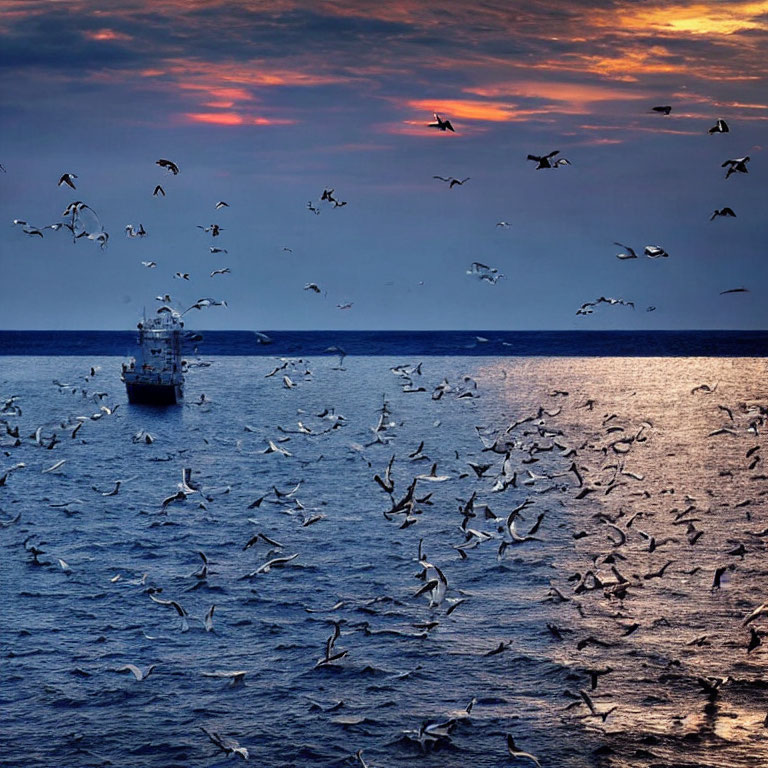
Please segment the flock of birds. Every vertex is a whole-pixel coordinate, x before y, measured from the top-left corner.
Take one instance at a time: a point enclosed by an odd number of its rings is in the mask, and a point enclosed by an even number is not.
[[[107,246],[109,235],[93,209],[81,200],[69,204],[62,213],[62,220],[41,227],[34,225],[23,219],[14,219],[13,224],[20,227],[23,233],[29,236],[43,238],[45,230],[69,230],[74,242],[82,238],[96,242],[102,249]],[[346,206],[348,201],[339,199],[334,188],[326,187],[317,201],[307,201],[307,210],[317,216],[324,206],[336,209]],[[556,169],[571,165],[571,161],[560,156],[559,149],[542,155],[528,154],[527,159],[536,163],[536,170]],[[493,286],[502,275],[497,268],[474,262],[467,271],[468,274]],[[619,298],[584,302],[576,312],[577,316],[592,314],[596,306],[603,303],[613,306],[626,306],[634,309],[636,303]],[[727,159],[721,166],[726,169],[726,180],[732,175],[748,173],[749,156]],[[435,113],[433,122],[427,126],[443,132],[456,132],[450,121]],[[644,247],[643,254],[651,259],[666,258],[670,256],[662,246],[650,244]],[[127,224],[124,229],[128,238],[143,238],[148,235],[142,224]],[[471,179],[434,175],[434,179],[447,184],[450,190],[463,185]],[[172,176],[179,176],[180,169],[176,162],[162,158],[155,163]],[[75,191],[77,174],[66,172],[60,176],[58,185]],[[723,134],[731,132],[726,120],[718,119],[708,130],[708,134]],[[219,237],[224,228],[215,222],[209,225],[197,225],[200,230],[214,238]],[[725,206],[712,212],[710,221],[719,218],[735,218],[736,214],[731,207]],[[618,243],[624,250],[616,255],[619,260],[638,259],[638,253],[632,248]],[[651,107],[652,112],[667,116],[673,111],[670,104]],[[225,266],[210,271],[210,277],[232,274],[231,267]],[[212,254],[228,254],[228,249],[212,245],[208,248]],[[748,293],[749,289],[740,287],[722,291],[721,295],[732,293]],[[327,290],[315,290],[316,283],[308,282],[304,288],[327,296]],[[158,183],[151,194],[166,197],[165,189]],[[345,301],[336,305],[339,310],[351,309],[355,302]],[[190,280],[190,274],[180,270],[172,276],[178,279]],[[151,269],[158,266],[156,261],[144,260],[140,264]],[[217,211],[230,206],[226,201],[219,201],[214,206]],[[501,221],[496,224],[496,228],[510,229],[509,222]],[[291,252],[291,248],[283,247],[283,251]],[[655,305],[645,311],[655,311]]]
[[[761,556],[768,531],[750,529],[739,543],[718,548],[716,568],[706,572],[691,561],[707,539],[721,540],[700,500],[689,496],[677,504],[675,487],[653,488],[631,467],[634,456],[661,435],[651,420],[636,421],[617,412],[598,415],[593,397],[569,404],[569,391],[554,389],[550,400],[503,426],[476,425],[477,451],[440,470],[427,454],[425,440],[382,461],[381,452],[397,446],[403,423],[394,419],[392,405],[385,397],[367,443],[349,446],[371,470],[378,460],[382,467],[370,477],[371,489],[381,500],[381,514],[388,524],[404,530],[414,527],[413,550],[418,569],[408,601],[422,601],[424,616],[405,630],[377,629],[369,623],[354,624],[352,606],[343,599],[327,610],[330,633],[311,669],[323,671],[348,663],[355,653],[353,638],[384,633],[407,645],[427,641],[458,611],[471,610],[473,600],[460,586],[461,563],[492,547],[498,564],[513,560],[514,554],[558,536],[569,537],[576,557],[585,558],[576,571],[555,577],[542,600],[562,616],[540,628],[568,661],[575,689],[566,689],[564,713],[600,728],[621,715],[621,698],[609,691],[617,672],[601,658],[617,649],[631,655],[634,640],[672,624],[675,617],[643,615],[640,598],[700,574],[714,594],[747,559]],[[113,417],[119,406],[103,403],[109,394],[91,386],[98,379],[96,366],[78,383],[53,382],[60,393],[78,398],[95,409],[36,427],[22,426],[22,397],[8,396],[0,410],[1,447],[7,460],[19,449],[64,452],[71,441],[86,442],[95,422]],[[689,688],[691,709],[702,703],[711,729],[729,689],[748,684],[729,675],[696,674],[694,661],[685,665],[671,655],[655,683]],[[768,406],[757,403],[718,404],[714,412],[729,421],[714,428],[704,439],[726,437],[752,440],[742,471],[761,481],[760,437],[768,416]],[[402,394],[421,396],[432,402],[472,403],[481,395],[473,377],[427,383],[420,364],[393,367]],[[447,483],[459,486],[453,511],[454,560],[447,564],[428,555],[428,543],[417,533],[435,505],[435,489]],[[425,754],[452,747],[462,726],[477,715],[478,695],[459,713],[444,717],[422,717],[419,726],[402,730],[403,738]],[[349,420],[331,408],[269,437],[261,453],[279,460],[297,460],[285,443],[340,433],[349,428]],[[39,228],[19,219],[13,221],[25,235],[43,238],[45,229],[69,231],[74,242],[85,238],[105,248],[110,237],[93,209],[81,200],[67,205],[60,221]],[[266,546],[264,562],[237,577],[249,582],[296,566],[303,553],[290,551],[271,534],[261,530],[244,542],[243,551]],[[185,505],[221,506],[226,493],[193,481],[193,470],[184,464],[180,485],[157,503],[160,514]],[[197,620],[205,632],[216,632],[215,603],[198,619],[145,575],[131,585],[176,618],[183,633]],[[30,567],[72,574],[77,569],[61,558],[45,561],[44,531],[28,529],[21,515],[2,515],[0,526],[25,529],[21,546]],[[301,482],[289,489],[273,488],[252,501],[247,510],[257,510],[268,504],[297,516],[301,529],[321,523],[327,516],[298,501]],[[313,379],[306,360],[285,359],[270,374],[287,390],[299,389]],[[768,613],[768,603],[754,606],[737,622],[749,635],[742,644],[745,655],[757,652],[767,631],[758,624]],[[248,761],[250,751],[231,736],[201,725],[200,730],[220,753]],[[543,765],[538,756],[517,745],[526,738],[509,729],[504,738],[505,755],[513,762]],[[127,661],[113,671],[132,676],[136,684],[153,685],[163,661],[143,668]],[[306,203],[311,215],[347,206],[333,188],[325,188],[318,200]],[[159,311],[179,313],[226,305],[226,301],[204,296],[182,311],[164,293]],[[493,286],[504,276],[497,268],[476,261],[466,269],[469,276]],[[543,155],[527,155],[539,170],[563,168],[572,164],[556,150]],[[558,418],[569,410],[591,420],[591,433],[575,435]],[[580,306],[577,315],[590,315],[599,306],[635,306],[631,300],[602,296]],[[677,651],[692,654],[713,642],[706,633],[693,638],[677,637]],[[19,481],[27,466],[21,460],[0,473],[0,490]],[[205,673],[241,686],[249,671],[236,669]],[[725,161],[726,177],[748,171],[749,156]],[[511,639],[481,651],[482,664],[509,651]],[[202,551],[194,584],[207,584],[212,564]],[[670,258],[663,246],[646,244],[641,253],[650,260]],[[91,488],[98,498],[116,497],[128,480],[116,480],[113,489]],[[39,470],[49,478],[65,471],[66,456]],[[690,392],[690,398],[713,398],[718,387],[703,384]],[[639,250],[617,242],[620,260],[639,259]],[[429,127],[442,132],[455,132],[450,121],[437,115]],[[173,160],[159,159],[156,164],[175,178],[181,171]],[[214,223],[197,226],[214,240],[226,228]],[[125,226],[128,239],[148,236],[142,224]],[[563,510],[569,507],[585,509],[584,517],[564,522]],[[735,504],[751,522],[750,508],[759,502],[749,497]],[[135,444],[152,445],[156,438],[143,429],[134,436]],[[471,179],[434,176],[453,190]],[[75,190],[77,174],[63,173],[58,185]],[[76,514],[76,502],[54,502],[49,506]],[[676,505],[663,511],[644,507],[652,500],[660,505],[667,499]],[[621,499],[622,505],[591,504],[611,494]],[[726,122],[719,119],[709,134],[730,132]],[[715,210],[711,218],[736,216],[730,207]],[[317,283],[307,282],[303,289],[313,294],[325,293]],[[211,270],[210,278],[231,274],[230,266]],[[374,618],[380,606],[375,598],[365,606]],[[363,768],[370,768],[359,748],[353,758]],[[211,402],[204,397],[188,407],[208,408]],[[189,282],[191,274],[178,270],[173,278]],[[227,254],[227,249],[210,244],[210,254]],[[344,350],[336,349],[339,370],[343,370]],[[672,107],[659,106],[652,111],[669,116]],[[152,195],[164,198],[166,191],[157,184]],[[353,301],[336,304],[339,310],[351,309]],[[214,210],[229,208],[228,202],[218,201]],[[158,266],[153,260],[141,262],[149,270]],[[721,294],[748,292],[739,286]],[[181,446],[173,458],[183,462]],[[116,573],[113,585],[124,580]]]
[[[305,609],[326,617],[331,631],[317,659],[307,665],[320,673],[353,664],[365,638],[381,635],[410,649],[428,641],[483,599],[483,592],[462,588],[462,566],[492,548],[499,567],[512,571],[524,553],[560,540],[565,559],[542,597],[539,628],[569,670],[573,686],[564,690],[563,716],[603,734],[611,745],[607,728],[625,707],[623,684],[689,690],[688,710],[704,707],[706,732],[716,726],[723,697],[752,684],[725,674],[698,672],[696,654],[720,642],[714,628],[690,638],[680,617],[682,597],[668,603],[669,590],[678,595],[695,576],[696,590],[719,592],[741,567],[746,570],[762,556],[768,531],[754,527],[725,540],[703,490],[699,499],[636,470],[649,446],[665,444],[664,426],[650,419],[601,408],[600,399],[552,387],[542,403],[505,424],[475,424],[474,450],[439,464],[428,455],[446,436],[423,437],[415,448],[390,399],[385,397],[365,443],[348,442],[349,449],[368,469],[371,487],[348,489],[378,511],[389,526],[409,531],[417,567],[412,593],[365,599],[343,597],[326,610],[315,601]],[[0,400],[0,449],[8,462],[18,453],[51,458],[17,463],[0,472],[0,508],[17,487],[23,497],[24,474],[37,471],[51,479],[48,506],[74,516],[97,502],[57,499],[52,479],[67,471],[72,445],[87,445],[120,408],[103,388],[98,365],[77,380],[52,382],[55,391],[81,405],[66,419],[34,425],[23,419],[24,397],[15,394]],[[768,403],[723,401],[716,383],[692,387],[687,407],[706,409],[715,421],[701,440],[733,440],[732,461],[721,465],[720,479],[740,473],[755,487],[768,478],[762,471],[761,439],[768,421]],[[330,515],[301,502],[303,478],[291,487],[262,491],[246,506],[259,530],[242,543],[242,552],[266,549],[258,567],[244,567],[235,551],[225,571],[248,583],[297,566],[308,553],[279,540],[269,528],[269,508],[294,516],[300,530],[322,523]],[[473,376],[436,381],[420,363],[396,365],[390,370],[404,397],[425,397],[422,407],[474,408],[484,392]],[[296,464],[315,439],[344,440],[354,422],[332,407],[300,418],[296,428],[279,426],[259,453]],[[458,747],[457,740],[489,700],[478,689],[465,709],[445,717],[421,716],[420,725],[402,730],[402,739],[422,755]],[[156,514],[166,516],[198,507],[223,514],[231,505],[228,486],[210,485],[201,474],[182,462],[181,481],[173,492],[157,490]],[[86,577],[81,565],[50,553],[44,540],[51,533],[2,512],[1,528],[20,528],[19,546],[32,570]],[[191,615],[181,597],[166,597],[167,590],[145,574],[129,583],[119,571],[110,580],[113,589],[126,585],[175,617],[183,634],[196,622],[205,633],[217,633],[214,602],[201,617]],[[662,660],[645,673],[645,681],[621,681],[619,664],[631,664],[636,639],[647,642],[669,629]],[[759,623],[768,617],[768,602],[731,617],[732,632],[747,631],[742,653],[757,653],[767,632]],[[309,360],[284,358],[265,377],[299,392],[314,380]],[[379,612],[397,600],[423,605],[423,615],[406,628],[377,627]],[[525,748],[525,734],[509,726],[505,735],[506,756],[512,761],[542,766],[542,758]],[[248,761],[250,750],[224,731],[198,726],[219,752]],[[160,658],[145,668],[127,659],[113,671],[131,676],[137,685],[153,685],[164,664]],[[199,551],[199,568],[190,575],[193,591],[207,586],[215,570],[209,554]],[[761,503],[758,495],[725,504],[749,526]],[[505,639],[478,651],[476,664],[488,665],[511,651],[513,640]],[[115,480],[112,487],[82,488],[97,500],[118,498],[136,477]],[[202,672],[241,687],[249,670],[240,668]],[[188,448],[180,439],[165,460],[185,462]],[[132,437],[135,444],[152,447],[157,437],[143,428]],[[210,413],[211,401],[203,395],[186,407]],[[428,540],[439,515],[446,516],[437,538]],[[326,350],[340,355],[336,370],[345,371],[343,349]],[[241,432],[256,433],[263,429],[240,422]],[[360,749],[353,756],[359,766],[369,766]],[[353,620],[363,604],[367,621]],[[429,556],[432,546],[443,551],[439,558]],[[228,434],[219,428],[216,440],[226,440]],[[454,555],[444,555],[447,537]],[[225,565],[220,552],[217,573]]]

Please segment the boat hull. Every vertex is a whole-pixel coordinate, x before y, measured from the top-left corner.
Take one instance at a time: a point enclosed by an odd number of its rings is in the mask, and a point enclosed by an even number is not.
[[[183,390],[181,384],[160,384],[137,382],[130,382],[126,381],[126,390],[129,403],[134,404],[154,405],[161,406],[178,404],[183,398]]]

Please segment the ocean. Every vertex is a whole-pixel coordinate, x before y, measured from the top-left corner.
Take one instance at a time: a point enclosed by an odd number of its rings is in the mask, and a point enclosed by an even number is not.
[[[545,765],[559,768],[656,766],[753,767],[768,765],[766,645],[748,649],[755,630],[768,630],[765,615],[744,622],[766,599],[767,480],[762,449],[768,405],[766,333],[510,334],[492,331],[411,334],[267,333],[273,343],[259,346],[250,335],[210,335],[190,354],[184,405],[162,409],[128,405],[120,378],[121,356],[131,352],[132,333],[0,333],[0,590],[4,607],[0,633],[1,765],[161,767],[233,765],[227,749],[245,748],[254,764],[274,766],[357,766],[367,766],[491,767],[511,765],[506,736]],[[127,665],[152,672],[138,681]],[[346,350],[345,359],[324,351],[332,345]]]

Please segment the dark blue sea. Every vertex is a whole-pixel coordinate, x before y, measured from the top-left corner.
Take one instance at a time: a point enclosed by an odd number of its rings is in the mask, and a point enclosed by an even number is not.
[[[763,768],[768,765],[766,651],[768,572],[768,382],[765,333],[416,333],[268,332],[269,345],[246,333],[207,333],[189,344],[184,403],[166,408],[130,406],[120,379],[121,358],[134,351],[133,333],[7,332],[0,333],[0,766],[208,768],[241,762],[276,768],[424,766],[428,768],[493,768],[534,762],[508,754],[507,736],[547,768]]]
[[[248,331],[205,331],[189,333],[203,338],[191,344],[207,355],[246,356],[303,356],[328,354],[327,347],[339,347],[349,355],[380,356],[499,356],[503,357],[536,356],[559,357],[675,357],[698,356],[721,357],[768,357],[768,331],[486,331],[324,331],[267,331],[259,334]],[[136,342],[136,333],[131,331],[20,331],[0,330],[0,355],[102,355],[129,356]]]

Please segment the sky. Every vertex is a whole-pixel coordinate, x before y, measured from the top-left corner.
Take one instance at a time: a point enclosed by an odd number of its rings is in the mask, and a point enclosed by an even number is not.
[[[228,303],[186,313],[186,326],[210,329],[768,329],[768,2],[497,1],[247,0],[0,0],[0,328],[11,329],[129,329],[167,293],[182,311],[204,297]],[[76,231],[109,233],[107,244],[45,227],[67,220],[61,213],[74,200],[86,203]],[[571,164],[540,170],[527,157],[556,151]],[[722,162],[749,155],[748,173],[727,174]],[[635,304],[598,303],[591,314],[576,315],[580,306],[601,296]],[[468,273],[474,261],[496,270],[493,283]],[[452,123],[455,133],[430,128],[434,111]],[[635,249],[639,258],[622,260],[616,241]],[[646,245],[661,246],[669,257],[645,258]],[[63,173],[76,174],[75,189],[56,184]],[[727,121],[729,133],[707,133],[719,118]],[[178,164],[178,176],[155,163],[159,158]],[[127,237],[128,224],[145,229],[145,237]],[[14,218],[40,229],[43,236],[26,233]],[[343,207],[320,200],[327,188]],[[736,217],[709,217],[727,205]],[[469,180],[451,186],[433,176]],[[671,105],[669,116],[652,110]]]

